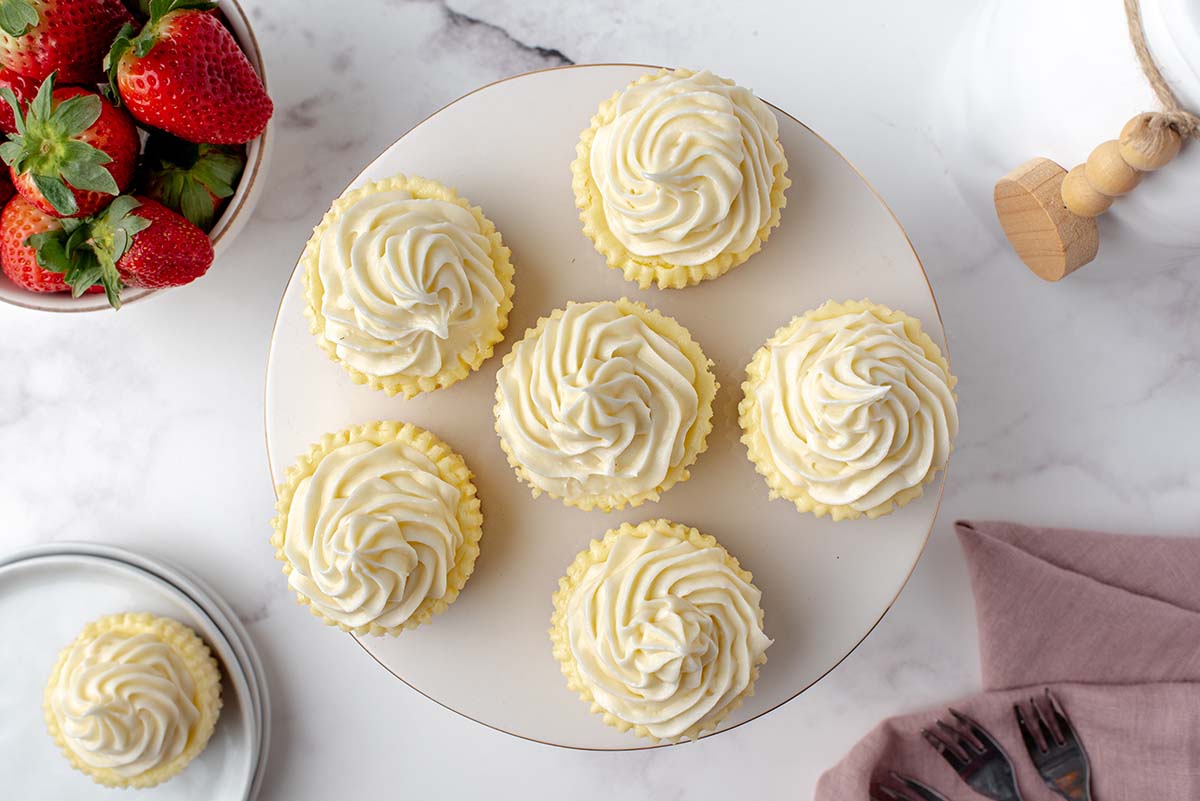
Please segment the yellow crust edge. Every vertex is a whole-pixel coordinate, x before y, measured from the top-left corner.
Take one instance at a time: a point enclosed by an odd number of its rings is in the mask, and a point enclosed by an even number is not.
[[[451,386],[469,375],[493,355],[495,345],[501,342],[513,304],[515,269],[511,261],[511,251],[504,244],[495,224],[483,214],[481,207],[472,205],[452,188],[430,179],[402,174],[364,185],[336,199],[312,233],[301,258],[306,304],[304,312],[318,345],[348,373],[353,383],[363,384],[392,396],[402,394],[407,398]],[[335,345],[324,336],[325,320],[320,309],[324,294],[318,271],[319,243],[339,215],[361,198],[379,191],[407,190],[417,198],[451,202],[469,211],[478,223],[481,233],[489,239],[494,271],[504,287],[504,295],[499,306],[497,327],[483,339],[475,343],[471,350],[457,354],[457,361],[434,376],[413,376],[402,374],[375,376],[364,373],[341,359],[337,354]]]
[[[291,575],[292,567],[283,550],[289,509],[299,482],[312,475],[323,458],[336,448],[363,440],[378,445],[398,441],[420,450],[436,464],[441,478],[456,487],[462,495],[456,517],[464,538],[455,556],[455,565],[448,575],[446,595],[437,599],[426,598],[402,625],[386,627],[373,622],[367,626],[350,627],[325,615],[302,593],[296,592],[297,601],[326,624],[356,635],[396,636],[406,629],[412,629],[430,621],[432,617],[445,611],[456,599],[472,573],[480,551],[483,517],[472,475],[463,458],[448,445],[430,432],[412,424],[393,421],[377,421],[354,426],[335,433],[326,434],[292,465],[287,470],[284,482],[277,487],[276,517],[271,521],[274,530],[270,541],[285,576]]]
[[[804,488],[792,484],[776,467],[759,424],[760,410],[757,399],[757,388],[765,378],[771,346],[791,335],[805,320],[820,321],[846,314],[870,311],[883,321],[902,323],[908,339],[921,347],[927,357],[944,371],[948,386],[952,391],[958,380],[951,372],[949,363],[936,344],[922,328],[920,321],[902,312],[865,299],[858,301],[828,301],[821,306],[797,316],[776,331],[768,341],[757,351],[746,369],[747,378],[742,385],[743,397],[738,406],[741,439],[757,472],[767,480],[770,499],[782,497],[793,502],[799,512],[810,512],[819,517],[828,515],[835,521],[856,519],[864,515],[872,519],[888,514],[921,496],[925,485],[934,481],[938,472],[944,470],[946,465],[934,465],[920,484],[900,491],[890,499],[868,510],[859,510],[847,505],[828,505],[815,501]]]
[[[615,118],[617,100],[627,89],[670,73],[682,79],[694,75],[695,71],[683,69],[663,70],[642,76],[601,104],[588,129],[582,132],[576,150],[577,156],[571,165],[572,185],[583,231],[611,268],[621,270],[627,280],[636,282],[642,290],[656,283],[659,289],[682,288],[717,278],[746,261],[761,248],[781,219],[781,211],[786,205],[785,193],[791,182],[786,173],[788,165],[785,153],[774,169],[770,200],[771,214],[748,247],[738,252],[723,252],[713,259],[700,265],[686,266],[673,265],[660,257],[645,257],[630,253],[611,232],[606,219],[599,191],[590,172],[590,150],[598,129]],[[733,80],[721,78],[727,85],[736,85]]]
[[[222,706],[219,668],[208,647],[192,629],[177,621],[143,612],[108,615],[86,625],[73,642],[62,650],[48,680],[43,696],[43,710],[48,731],[72,767],[90,776],[96,783],[113,788],[149,788],[165,782],[179,773],[205,749],[212,735]],[[184,751],[172,760],[132,777],[124,777],[109,768],[96,768],[85,763],[68,745],[52,709],[52,693],[71,649],[80,642],[93,639],[112,629],[133,635],[145,633],[155,636],[178,654],[192,677],[195,687],[194,701],[200,716]]]
[[[550,321],[561,319],[566,309],[572,306],[594,306],[604,303],[614,303],[622,313],[636,315],[651,329],[674,342],[694,366],[697,373],[698,412],[696,421],[685,437],[685,451],[680,463],[671,467],[661,483],[652,489],[633,496],[613,495],[598,495],[569,499],[537,487],[532,476],[515,456],[501,433],[500,420],[502,397],[498,380],[494,407],[495,429],[508,462],[521,482],[528,484],[535,499],[544,492],[548,497],[559,499],[566,505],[586,511],[599,510],[605,512],[620,510],[626,506],[637,507],[648,501],[656,501],[671,487],[690,478],[690,468],[707,448],[707,437],[712,430],[713,403],[719,385],[712,371],[714,365],[691,335],[688,329],[672,318],[638,301],[622,298],[616,301],[568,302],[566,307],[554,310],[548,317],[539,318],[535,328],[527,329],[522,339],[539,338]],[[518,342],[504,358],[501,369],[508,366],[515,358]]]
[[[703,534],[695,528],[660,518],[636,524],[626,523],[617,528],[607,531],[602,540],[592,540],[588,548],[579,553],[559,581],[559,588],[553,595],[554,610],[549,631],[553,654],[567,680],[567,688],[589,705],[591,711],[602,716],[604,723],[622,732],[632,731],[636,736],[662,743],[663,738],[656,737],[645,726],[632,724],[601,708],[580,674],[569,644],[566,615],[567,603],[585,573],[592,565],[605,561],[617,539],[626,536],[645,537],[654,531],[691,543],[698,548],[716,547],[722,551],[727,566],[752,587],[752,573],[743,569],[734,557],[710,535]],[[693,726],[669,742],[679,742],[686,739],[698,739],[705,731],[715,731],[727,717],[753,695],[760,668],[768,659],[764,652],[752,667],[749,686],[711,720]],[[758,608],[758,622],[761,629],[764,623],[764,610]]]

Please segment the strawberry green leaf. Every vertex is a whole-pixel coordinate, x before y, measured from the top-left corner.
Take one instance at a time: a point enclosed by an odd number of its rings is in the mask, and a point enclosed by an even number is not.
[[[66,252],[70,256],[83,249],[90,247],[88,243],[91,235],[88,221],[75,218],[65,218],[60,221],[63,226],[63,230],[68,234],[65,243]]]
[[[236,185],[244,167],[244,160],[241,156],[222,150],[220,145],[200,145],[201,154],[190,175],[200,182],[214,195],[219,198],[226,198],[232,196]]]
[[[196,10],[205,11],[215,8],[217,4],[208,0],[150,0],[148,7],[149,19],[137,36],[130,39],[125,49],[132,48],[133,55],[139,58],[146,56],[157,43],[160,33],[158,26],[165,16],[175,11],[188,10]]]
[[[29,0],[0,0],[0,28],[9,35],[17,37],[22,36],[31,28],[37,25],[41,19],[37,10]]]
[[[98,96],[93,94],[76,95],[63,101],[53,110],[51,117],[53,124],[59,128],[64,135],[72,136],[82,133],[91,127],[99,118],[103,109],[102,99]]]
[[[59,143],[63,162],[81,161],[98,165],[104,165],[112,162],[112,157],[105,152],[83,141],[75,139],[68,139]]]
[[[77,189],[118,195],[119,189],[112,175],[104,166],[113,160],[109,154],[80,138],[93,127],[103,112],[103,100],[94,93],[80,94],[70,97],[55,105],[53,98],[54,76],[53,72],[42,84],[23,116],[16,116],[21,133],[9,135],[9,141],[0,146],[0,156],[16,174],[28,175],[50,204],[61,215],[68,216],[78,211],[76,199],[67,184]]]
[[[104,216],[115,222],[125,218],[134,209],[142,205],[136,198],[130,195],[122,195],[115,199],[105,211]]]
[[[180,10],[209,10],[216,7],[216,3],[209,0],[150,0],[148,7],[151,23],[156,22],[170,12]]]
[[[74,195],[64,183],[61,178],[39,174],[33,174],[31,180],[54,209],[60,214],[66,216],[74,214],[78,209]]]
[[[102,66],[107,80],[101,91],[116,105],[120,105],[120,97],[118,87],[118,66],[123,55],[129,50],[131,43],[131,37],[135,30],[132,24],[126,22],[118,33],[109,51],[103,59]]]
[[[73,187],[80,190],[100,192],[115,196],[120,192],[119,187],[109,171],[100,164],[80,159],[68,159],[62,164],[61,173],[62,178]]]
[[[89,227],[88,247],[97,254],[102,263],[109,260],[114,264],[126,253],[136,235],[151,226],[150,220],[132,213],[141,203],[135,198],[128,195],[120,195],[106,209],[94,218]]]
[[[93,254],[85,252],[81,252],[72,255],[68,269],[63,273],[64,282],[71,286],[76,297],[83,293],[86,289],[99,281],[101,274],[98,263]]]
[[[71,261],[66,248],[66,243],[63,230],[52,230],[34,234],[27,238],[23,244],[34,249],[37,263],[44,270],[57,273],[65,273],[71,268]]]
[[[185,218],[202,228],[211,224],[214,214],[214,204],[212,198],[206,188],[197,181],[185,181],[182,186],[180,201],[181,212]]]
[[[19,139],[14,139],[0,145],[0,160],[3,160],[5,164],[11,166],[19,172],[21,163],[24,156],[24,149]]]
[[[100,264],[101,272],[100,280],[105,289],[106,296],[111,306],[115,309],[120,309],[121,305],[120,293],[123,285],[114,261],[97,254],[97,260]]]
[[[34,98],[29,105],[29,116],[41,120],[48,120],[52,112],[52,97],[56,73],[52,72],[41,84]]]
[[[188,220],[205,231],[211,228],[222,199],[231,197],[244,167],[245,157],[241,148],[221,145],[191,143],[157,131],[148,140],[144,154],[141,185],[144,193],[183,215]]]
[[[60,221],[62,228],[31,235],[24,243],[35,249],[37,262],[43,269],[62,274],[63,280],[77,297],[93,286],[102,285],[109,302],[115,309],[121,306],[120,295],[123,285],[115,263],[124,250],[115,255],[110,246],[112,236],[105,219],[107,211],[95,217],[84,219],[67,218]],[[137,200],[123,195],[122,210],[138,204]],[[123,247],[127,250],[129,234],[122,231]]]

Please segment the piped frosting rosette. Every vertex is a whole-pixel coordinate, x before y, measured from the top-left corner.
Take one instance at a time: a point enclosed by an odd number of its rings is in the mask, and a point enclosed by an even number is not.
[[[407,397],[449,386],[479,367],[502,339],[512,305],[514,271],[509,253],[493,223],[452,189],[429,179],[400,175],[355,189],[336,200],[312,235],[302,257],[307,306],[305,311],[318,344],[349,373],[353,382]]]
[[[758,251],[780,219],[785,200],[787,162],[778,139],[778,123],[770,108],[751,91],[710,73],[679,69],[644,76],[603,103],[577,145],[577,158],[572,164],[574,192],[585,232],[608,262],[642,287],[680,288],[719,276]]]
[[[777,332],[756,354],[748,367],[739,410],[744,443],[756,468],[766,479],[773,496],[791,499],[798,509],[837,520],[884,515],[922,495],[923,487],[947,464],[959,423],[949,363],[915,318],[869,301],[831,302],[798,317]]]
[[[717,385],[707,358],[685,328],[672,319],[638,302],[625,300],[572,303],[542,319],[510,350],[497,376],[496,429],[511,466],[536,496],[543,492],[579,508],[610,510],[658,499],[661,493],[689,476],[688,468],[705,448]]]
[[[86,626],[73,643],[62,651],[46,686],[43,703],[48,730],[72,765],[105,786],[143,788],[155,786],[175,776],[207,746],[221,709],[219,670],[207,647],[193,631],[179,622],[143,612],[106,616]]]
[[[378,421],[324,436],[289,472],[279,489],[272,544],[298,600],[328,624],[359,634],[396,634],[427,622],[454,602],[473,570],[482,534],[482,514],[471,475],[463,459],[433,434],[410,424]]]
[[[614,529],[577,556],[555,592],[551,632],[553,651],[571,688],[611,726],[654,740],[678,741],[714,729],[751,694],[771,640],[764,634],[760,592],[753,584],[751,575],[711,537],[683,525],[660,519]]]

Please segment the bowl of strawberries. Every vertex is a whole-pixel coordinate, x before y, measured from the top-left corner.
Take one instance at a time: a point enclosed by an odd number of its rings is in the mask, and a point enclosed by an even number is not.
[[[258,195],[256,185],[265,168],[273,106],[266,87],[262,56],[245,14],[235,0],[0,0],[0,261],[0,302],[46,311],[75,312],[115,309],[163,289],[187,284],[204,275],[247,220]]]

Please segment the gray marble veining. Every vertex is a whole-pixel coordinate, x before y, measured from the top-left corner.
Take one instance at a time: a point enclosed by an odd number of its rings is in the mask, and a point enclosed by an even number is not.
[[[971,4],[939,0],[923,4],[790,2],[498,0],[244,0],[266,53],[278,129],[268,188],[251,224],[209,276],[194,286],[108,315],[43,315],[0,306],[0,549],[67,537],[114,542],[186,562],[228,598],[256,637],[270,672],[277,714],[265,801],[402,795],[413,798],[642,799],[806,798],[820,773],[882,717],[973,690],[979,681],[970,590],[951,528],[957,517],[1006,517],[1045,523],[1167,533],[1194,533],[1200,510],[1200,433],[1195,417],[1200,389],[1200,271],[1195,263],[1141,264],[1135,231],[1109,230],[1102,259],[1059,287],[1043,284],[1018,265],[990,221],[977,219],[958,195],[936,123],[946,51]],[[801,698],[739,730],[692,745],[637,754],[580,754],[516,741],[449,713],[388,676],[350,641],[316,625],[285,591],[267,541],[273,500],[262,435],[263,371],[274,310],[309,230],[335,195],[362,166],[413,124],[477,85],[525,70],[598,60],[705,66],[736,78],[812,126],[862,169],[897,212],[922,258],[941,305],[959,388],[962,428],[935,534],[907,589],[876,631],[843,665]]]

